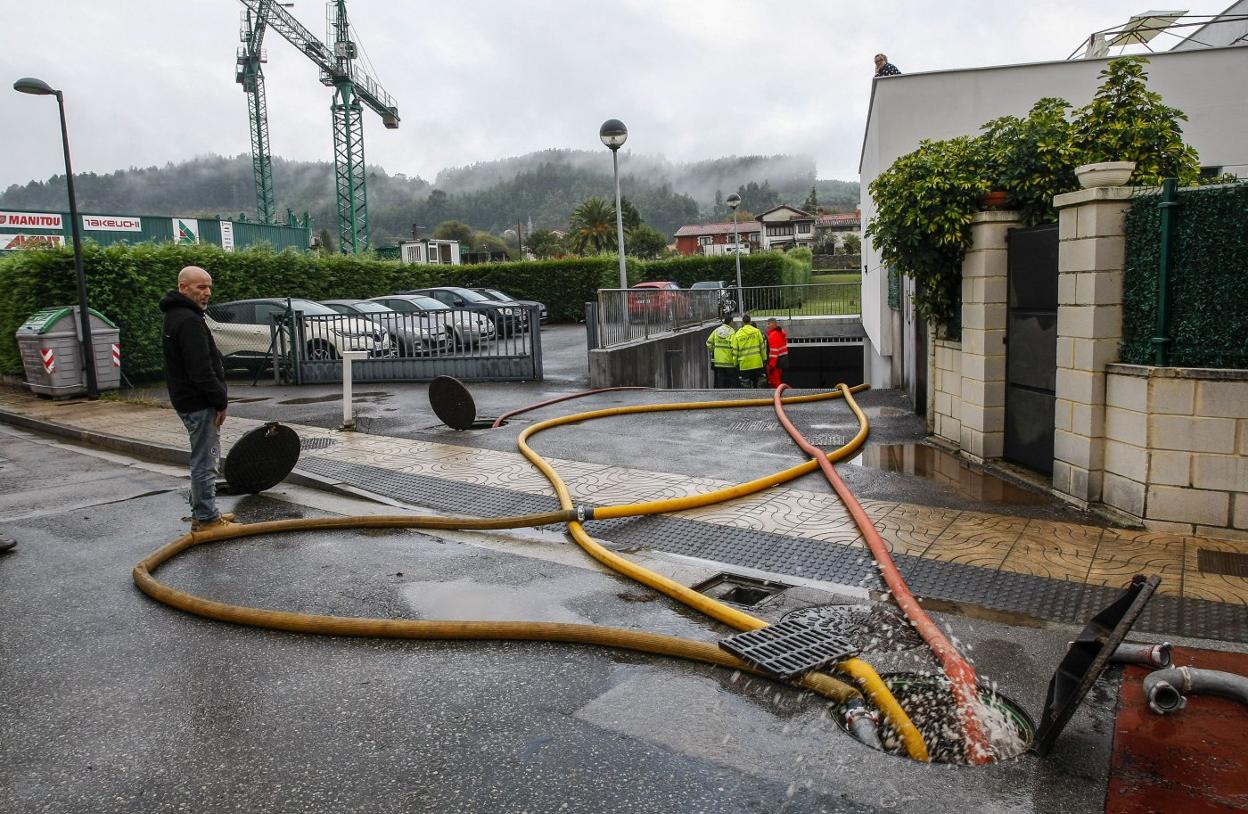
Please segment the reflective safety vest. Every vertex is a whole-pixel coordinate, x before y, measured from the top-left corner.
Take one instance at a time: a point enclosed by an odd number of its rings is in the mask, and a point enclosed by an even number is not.
[[[707,348],[713,352],[713,367],[736,368],[736,354],[733,344],[733,339],[735,331],[731,325],[723,324],[713,331],[708,337],[706,343]]]
[[[736,352],[737,365],[739,370],[746,371],[763,368],[765,363],[764,339],[761,332],[751,324],[746,324],[737,330],[732,339],[733,346]]]
[[[769,350],[768,359],[774,365],[779,356],[786,355],[788,351],[787,340],[787,335],[784,330],[777,327],[776,329],[768,332],[767,337],[767,342]]]

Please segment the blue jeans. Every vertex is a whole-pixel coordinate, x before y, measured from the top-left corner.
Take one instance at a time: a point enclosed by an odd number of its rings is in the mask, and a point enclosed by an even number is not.
[[[215,504],[215,491],[218,472],[219,434],[216,418],[216,410],[209,408],[200,411],[178,414],[189,432],[191,448],[190,465],[191,480],[190,499],[193,518],[202,522],[215,520],[220,516]]]

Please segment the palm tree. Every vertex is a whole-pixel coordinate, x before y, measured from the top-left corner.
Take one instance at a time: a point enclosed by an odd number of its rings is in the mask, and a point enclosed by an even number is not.
[[[583,201],[572,213],[570,220],[570,237],[573,250],[580,254],[601,254],[614,250],[617,244],[614,206],[604,199],[594,196]]]

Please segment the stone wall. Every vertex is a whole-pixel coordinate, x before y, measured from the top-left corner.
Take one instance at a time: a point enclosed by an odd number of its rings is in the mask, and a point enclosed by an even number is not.
[[[1175,368],[1112,364],[1107,366],[1103,503],[1149,528],[1160,531],[1242,537],[1248,540],[1248,371]]]

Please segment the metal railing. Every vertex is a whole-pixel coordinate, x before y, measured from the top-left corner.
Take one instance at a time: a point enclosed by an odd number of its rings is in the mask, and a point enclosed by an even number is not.
[[[735,287],[724,289],[599,289],[597,303],[597,347],[608,347],[676,332],[687,328],[719,322],[725,314],[739,314]],[[858,315],[861,311],[861,286],[859,282],[745,287],[741,292],[741,303],[745,312],[756,318],[773,316],[782,318]]]
[[[421,381],[448,374],[466,380],[538,380],[542,379],[539,314],[536,306],[501,306],[489,312],[454,309],[425,312],[396,312],[390,314],[311,316],[298,312],[287,322],[276,316],[270,328],[271,343],[281,361],[276,370],[289,372],[287,378],[299,384],[342,380],[342,351],[367,351],[368,357],[353,364],[353,378],[358,381]]]

